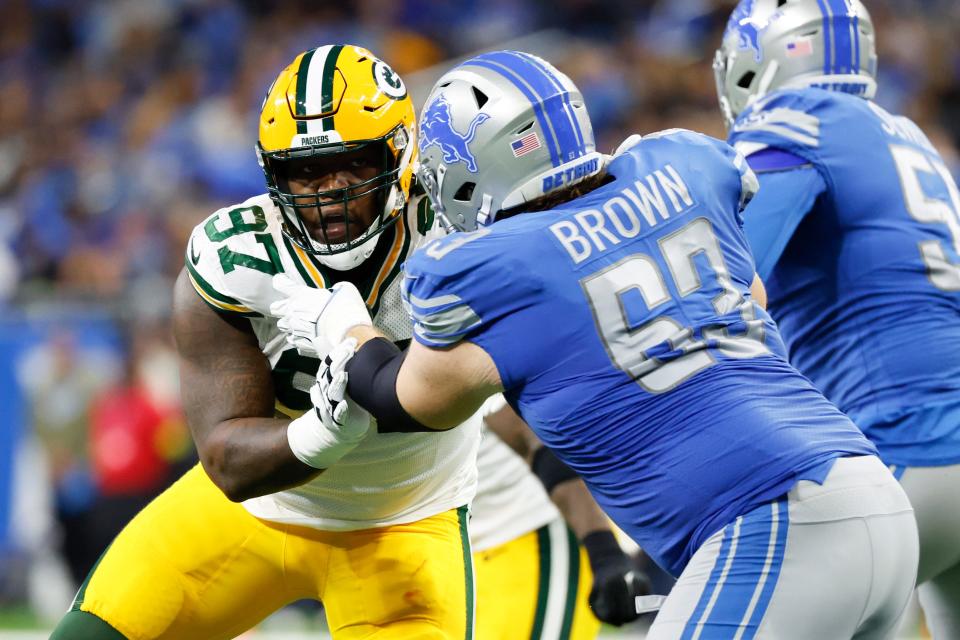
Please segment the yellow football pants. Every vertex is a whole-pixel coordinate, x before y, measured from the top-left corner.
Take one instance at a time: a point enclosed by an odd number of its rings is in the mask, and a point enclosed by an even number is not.
[[[588,600],[592,577],[586,555],[564,523],[559,520],[502,545],[473,554],[477,581],[477,640],[586,640],[596,638],[601,625],[589,609]]]
[[[250,515],[240,504],[230,502],[197,465],[135,517],[110,546],[79,591],[73,607],[96,615],[132,640],[209,640],[233,638],[286,604],[301,599],[322,600],[334,639],[472,639],[474,590],[465,508],[446,512],[414,523],[347,532],[331,532],[265,522]]]

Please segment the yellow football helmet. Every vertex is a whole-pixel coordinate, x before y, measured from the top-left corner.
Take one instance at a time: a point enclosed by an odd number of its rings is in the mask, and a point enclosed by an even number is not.
[[[282,213],[284,234],[301,248],[316,255],[331,268],[343,270],[357,266],[373,253],[379,235],[402,215],[408,198],[417,154],[415,111],[402,80],[389,66],[366,49],[349,45],[328,45],[301,53],[279,75],[269,89],[261,109],[257,151],[271,197]],[[342,154],[346,154],[345,162],[359,150],[382,152],[383,161],[376,176],[342,188],[322,190],[307,195],[292,193],[287,180],[292,167]],[[322,241],[327,238],[325,225],[319,230],[320,240],[310,234],[298,210],[342,203],[345,218],[349,201],[366,196],[378,198],[377,215],[363,233],[335,243]]]

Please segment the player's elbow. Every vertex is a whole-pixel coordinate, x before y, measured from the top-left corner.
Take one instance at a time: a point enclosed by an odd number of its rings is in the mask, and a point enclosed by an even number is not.
[[[228,457],[222,447],[208,446],[198,447],[201,464],[210,479],[230,501],[240,503],[255,496],[248,485],[243,480],[242,476],[236,473],[234,469],[236,465],[230,465]]]

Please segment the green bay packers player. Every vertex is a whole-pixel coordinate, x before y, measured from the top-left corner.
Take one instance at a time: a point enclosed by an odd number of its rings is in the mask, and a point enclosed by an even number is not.
[[[186,254],[186,266],[175,286],[174,331],[179,353],[183,403],[202,461],[135,518],[114,541],[80,589],[72,607],[52,636],[57,639],[213,639],[234,637],[287,603],[306,598],[323,601],[333,638],[471,638],[474,621],[474,587],[465,510],[475,491],[479,416],[448,433],[389,433],[389,424],[371,428],[369,416],[356,409],[348,416],[318,415],[308,396],[320,362],[290,348],[268,309],[279,296],[270,279],[279,272],[309,287],[328,287],[347,279],[360,289],[376,326],[397,341],[410,339],[410,326],[398,296],[400,265],[431,226],[427,207],[408,202],[416,152],[414,110],[400,77],[370,52],[356,46],[324,46],[301,54],[275,79],[262,107],[258,151],[270,192],[216,212],[194,230]],[[319,456],[316,441],[331,426],[343,429],[344,442]]]

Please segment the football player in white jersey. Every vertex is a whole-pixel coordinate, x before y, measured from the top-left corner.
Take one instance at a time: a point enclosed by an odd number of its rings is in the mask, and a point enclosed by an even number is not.
[[[174,331],[179,353],[183,405],[202,461],[135,518],[115,540],[81,588],[72,607],[52,637],[60,639],[143,638],[210,639],[235,637],[287,603],[306,598],[323,601],[334,638],[471,638],[474,622],[474,589],[466,509],[475,492],[480,415],[447,434],[389,432],[389,425],[373,425],[364,411],[321,416],[309,399],[319,361],[299,354],[287,344],[269,307],[280,295],[271,284],[277,272],[311,287],[328,287],[347,279],[362,290],[375,325],[399,341],[411,337],[398,292],[400,264],[432,225],[429,209],[409,200],[416,153],[414,109],[401,78],[365,48],[335,45],[303,52],[274,80],[261,110],[258,152],[270,192],[216,212],[194,229],[186,253],[186,265],[175,286]],[[343,441],[333,452],[315,455],[324,424],[338,429]]]

